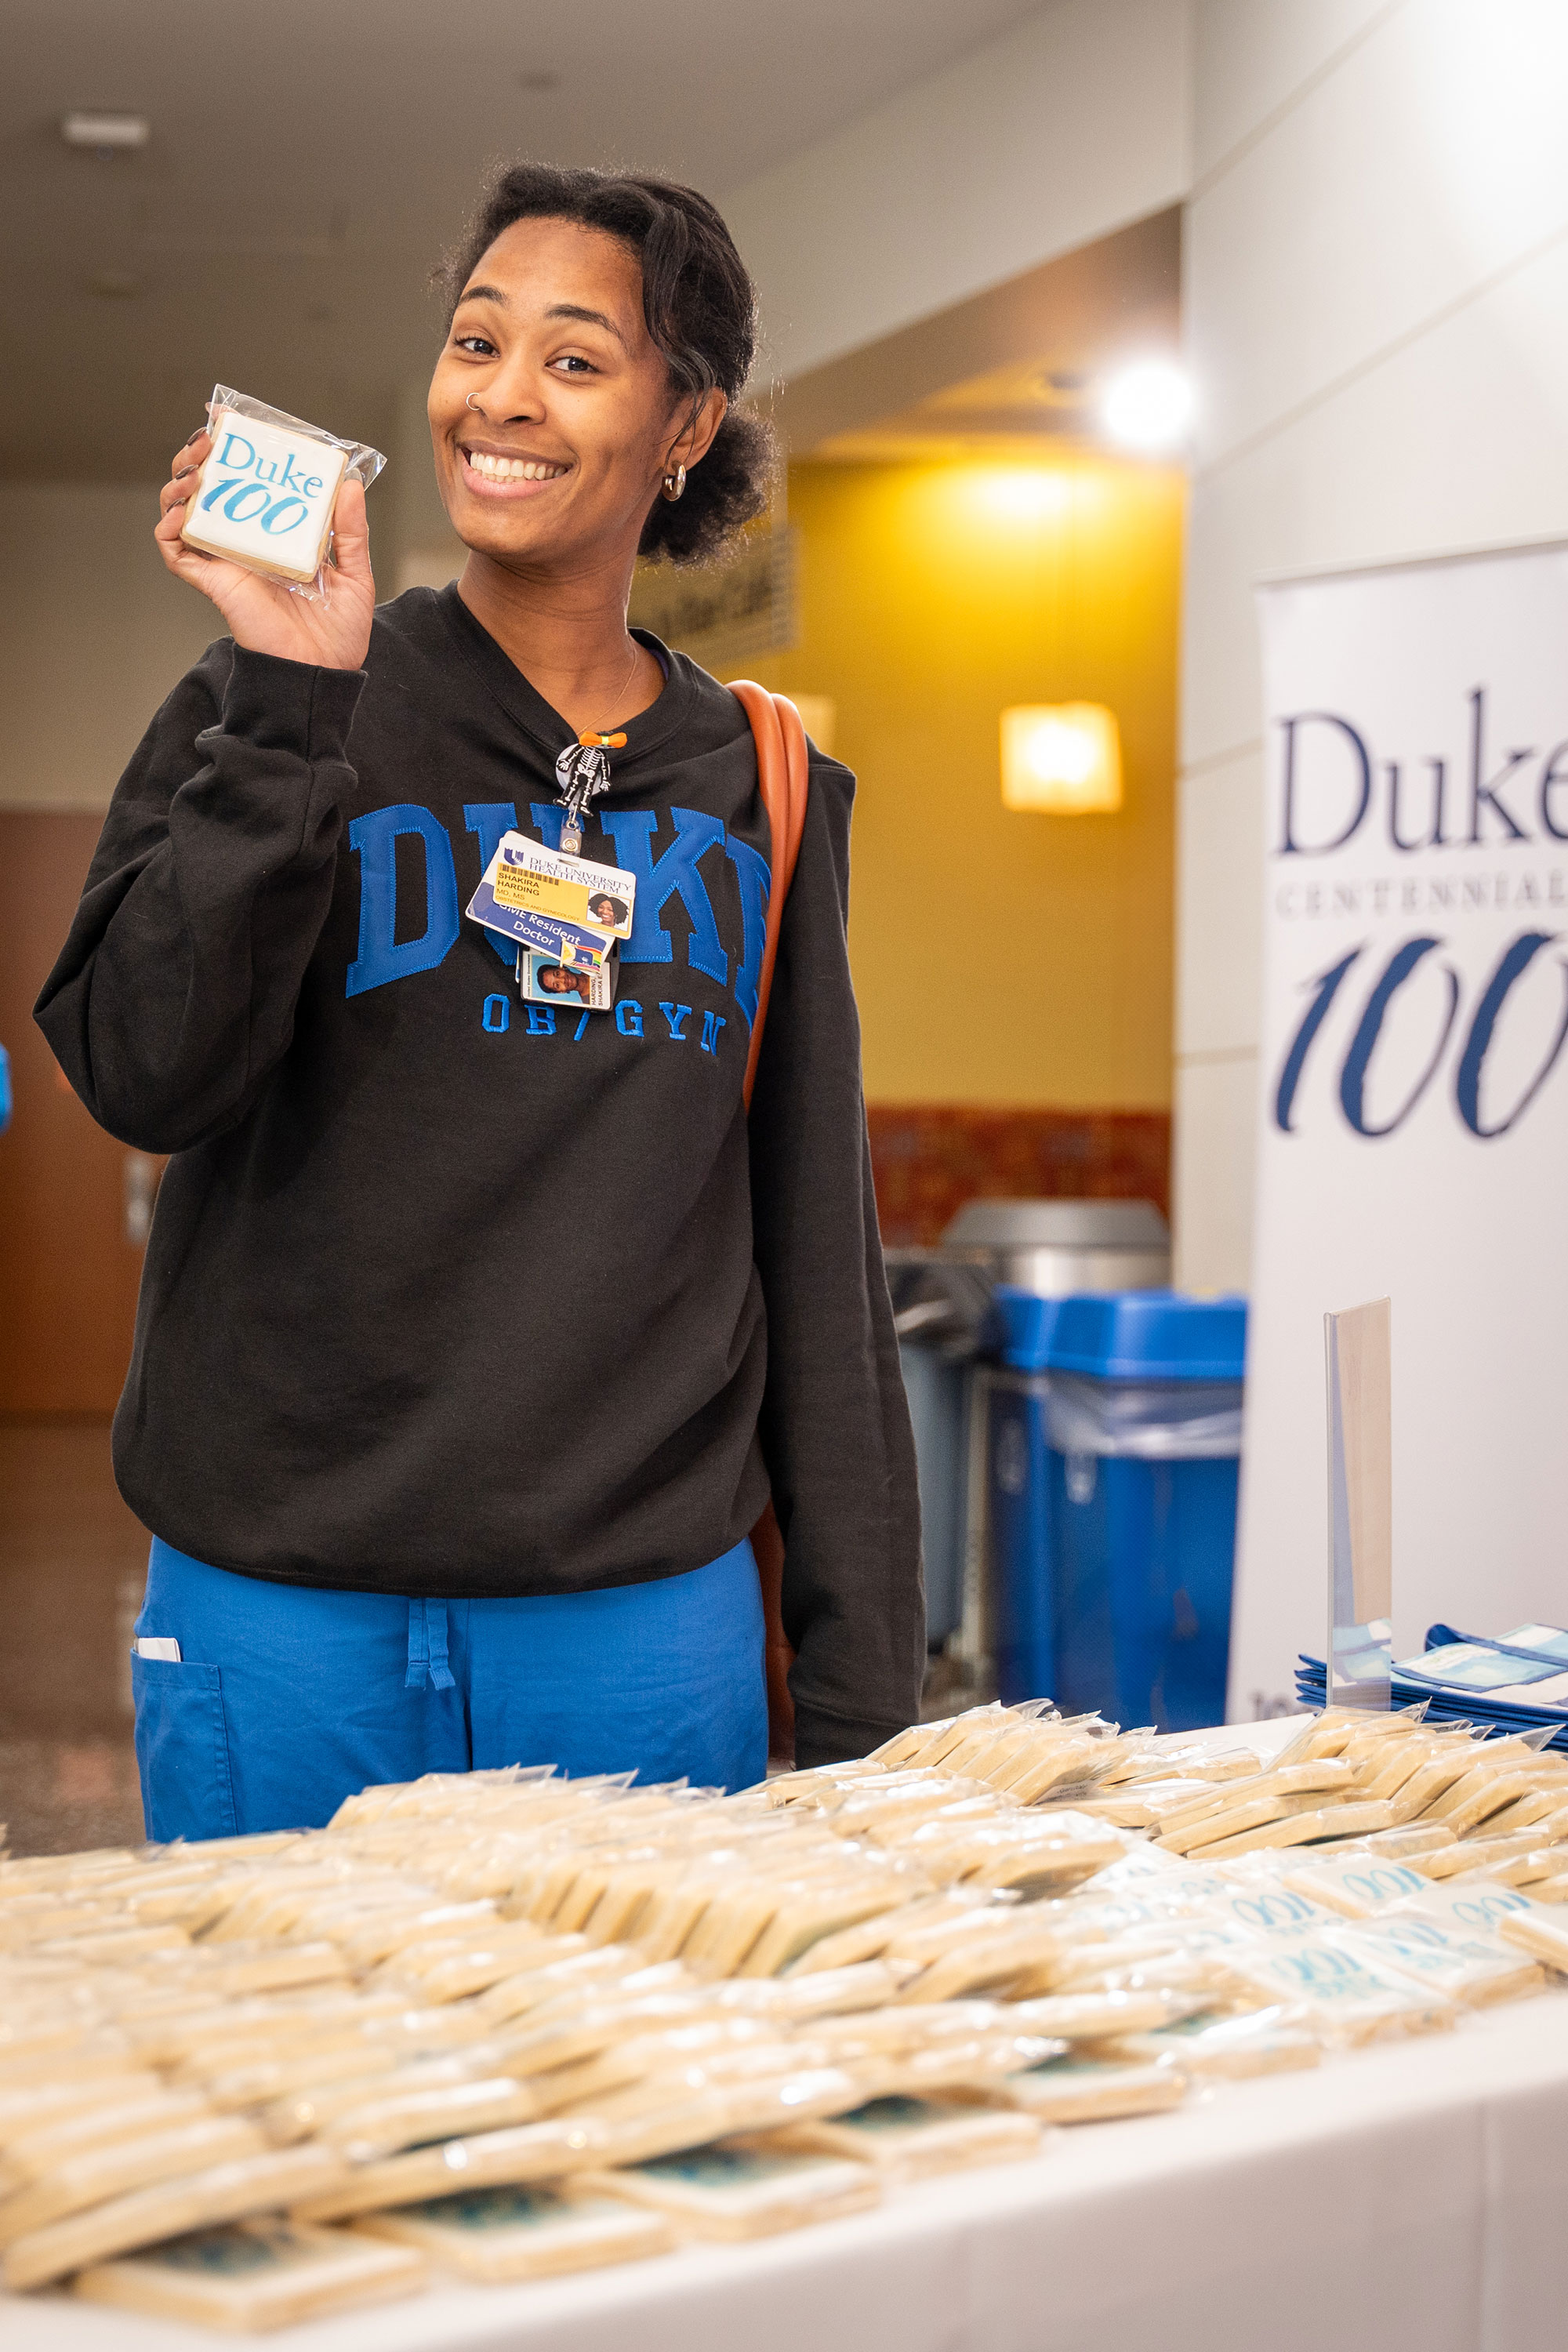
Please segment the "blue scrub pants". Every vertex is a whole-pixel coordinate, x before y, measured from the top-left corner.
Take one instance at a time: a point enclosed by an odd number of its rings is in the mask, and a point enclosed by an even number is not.
[[[136,1747],[148,1837],[160,1842],[320,1826],[359,1788],[440,1772],[552,1762],[573,1775],[634,1770],[641,1780],[737,1789],[763,1779],[768,1744],[762,1604],[754,1559],[746,1540],[702,1569],[658,1581],[559,1596],[437,1601],[274,1584],[208,1566],[154,1538],[136,1637],[174,1637],[179,1662],[132,1655]]]

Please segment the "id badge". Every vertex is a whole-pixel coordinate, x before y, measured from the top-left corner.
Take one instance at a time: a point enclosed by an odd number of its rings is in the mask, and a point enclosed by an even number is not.
[[[466,911],[471,919],[513,940],[521,948],[542,953],[578,970],[601,968],[617,942],[630,938],[635,900],[636,877],[623,870],[549,851],[516,832],[505,833]]]
[[[541,951],[526,948],[519,950],[517,974],[521,995],[527,1002],[562,1005],[569,1012],[580,1007],[595,1013],[613,1010],[618,974],[618,956],[612,952],[601,965],[579,969]]]

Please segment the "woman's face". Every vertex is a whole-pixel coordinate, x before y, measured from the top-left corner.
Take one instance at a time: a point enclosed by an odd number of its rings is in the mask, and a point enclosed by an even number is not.
[[[439,487],[455,530],[468,547],[513,568],[605,556],[636,546],[653,499],[673,462],[695,463],[710,444],[726,405],[720,392],[705,397],[695,432],[686,430],[690,404],[672,394],[665,361],[646,331],[638,257],[616,238],[576,223],[544,217],[514,223],[481,256],[462,294],[432,381],[427,404]]]

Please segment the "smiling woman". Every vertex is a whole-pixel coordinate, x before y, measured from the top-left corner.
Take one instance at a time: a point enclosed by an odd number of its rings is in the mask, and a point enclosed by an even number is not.
[[[707,559],[766,504],[773,453],[766,427],[733,408],[750,371],[755,346],[755,293],[721,217],[703,197],[668,185],[525,164],[501,174],[441,277],[451,316],[448,343],[431,389],[431,419],[440,468],[442,437],[516,467],[520,452],[499,443],[487,452],[482,433],[470,440],[446,405],[455,396],[493,424],[503,352],[515,350],[523,330],[514,274],[521,224],[533,244],[545,225],[579,232],[562,250],[592,272],[592,249],[611,238],[620,249],[601,301],[557,302],[535,327],[586,331],[578,350],[561,349],[547,364],[562,377],[623,379],[663,367],[668,385],[667,433],[655,436],[664,497],[643,510],[638,552],[684,562]],[[523,452],[522,459],[569,469],[569,453]],[[447,364],[460,348],[486,380]]]
[[[753,289],[721,220],[702,197],[657,181],[522,166],[500,176],[447,274],[450,321],[428,395],[437,478],[468,558],[460,582],[376,607],[362,492],[339,492],[332,599],[315,605],[179,538],[205,435],[176,454],[155,537],[170,569],[211,597],[231,631],[169,695],[117,790],[76,920],[37,1010],[59,1061],[102,1126],[170,1159],[153,1223],[114,1458],[123,1493],[155,1537],[132,1666],[149,1832],[195,1837],[322,1822],[360,1784],[517,1761],[734,1786],[761,1778],[768,1749],[762,1601],[749,1535],[771,1496],[785,1542],[782,1599],[800,1762],[861,1753],[916,1713],[924,1649],[913,1454],[876,1227],[845,929],[851,778],[816,752],[748,1119],[744,1090],[772,876],[751,728],[731,694],[626,619],[637,556],[706,557],[765,502],[765,432],[737,411],[755,340]],[[507,834],[583,850],[591,916],[617,931],[620,963],[545,982],[519,994],[516,946],[460,916]]]
[[[486,626],[519,659],[525,631],[536,683],[542,653],[551,687],[557,684],[531,583],[579,562],[595,572],[613,551],[616,635],[626,641],[619,577],[627,551],[693,562],[710,556],[766,503],[772,452],[766,427],[731,409],[750,370],[755,341],[755,292],[719,214],[696,193],[662,184],[523,164],[500,175],[442,275],[451,317],[428,401],[438,484],[457,534],[471,551],[461,593]],[[646,707],[663,681],[635,647],[618,695],[628,713]],[[578,714],[559,694],[552,698],[570,719]],[[604,718],[584,703],[586,726]]]

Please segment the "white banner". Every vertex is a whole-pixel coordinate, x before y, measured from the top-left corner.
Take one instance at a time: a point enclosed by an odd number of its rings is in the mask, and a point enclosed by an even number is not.
[[[1568,1623],[1568,550],[1551,548],[1420,564],[1273,587],[1261,592],[1266,710],[1265,953],[1257,1234],[1230,1711],[1244,1719],[1290,1696],[1297,1652],[1323,1655],[1327,1550],[1322,1314],[1386,1295],[1393,1299],[1394,1655],[1417,1652],[1431,1621],[1484,1633],[1530,1618]]]

